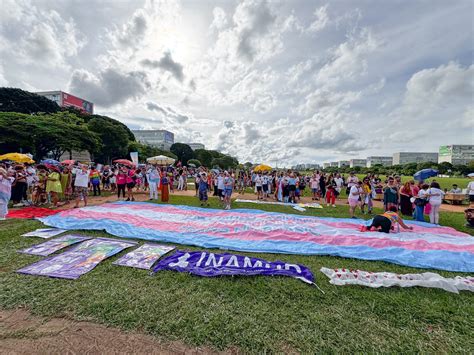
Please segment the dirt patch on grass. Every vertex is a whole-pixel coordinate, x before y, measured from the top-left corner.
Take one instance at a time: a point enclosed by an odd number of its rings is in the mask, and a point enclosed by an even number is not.
[[[81,322],[60,318],[48,319],[31,315],[27,310],[18,310],[8,311],[0,310],[0,353],[7,354],[110,354],[124,353],[132,354],[207,354],[215,352],[208,348],[193,348],[179,342],[164,343],[151,336],[124,331],[88,322]],[[226,354],[237,353],[237,351],[230,351]]]

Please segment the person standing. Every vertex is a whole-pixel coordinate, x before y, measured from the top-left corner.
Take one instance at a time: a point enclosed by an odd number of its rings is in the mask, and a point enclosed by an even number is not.
[[[46,193],[50,194],[52,202],[54,207],[58,207],[59,205],[59,196],[62,192],[61,181],[61,177],[59,171],[59,169],[55,166],[49,166],[50,172],[47,179],[46,188]]]
[[[363,179],[363,183],[362,187],[363,191],[363,195],[361,197],[361,210],[363,214],[365,214],[364,207],[366,204],[368,209],[368,214],[372,214],[372,210],[373,206],[372,201],[372,189],[369,178],[368,176]]]
[[[82,197],[84,203],[84,207],[87,206],[88,188],[89,180],[89,176],[90,172],[87,165],[82,165],[81,168],[76,169],[75,172],[74,190],[76,197],[76,202],[74,208],[79,208],[79,203]]]
[[[263,181],[262,177],[260,173],[258,173],[255,177],[255,178],[254,182],[257,194],[257,198],[258,200],[263,199]]]
[[[157,199],[158,199],[158,187],[160,183],[160,175],[156,167],[152,166],[149,170],[146,176],[147,178],[149,189],[149,194],[150,200]]]
[[[127,171],[125,167],[121,167],[123,168],[119,168],[119,169],[116,176],[117,194],[117,198],[120,199],[120,196],[121,192],[124,199],[125,199],[125,193],[127,177]]]
[[[231,209],[231,197],[233,189],[234,181],[234,180],[228,171],[225,172],[224,181],[224,209],[229,210]]]
[[[413,206],[411,200],[411,199],[414,195],[413,194],[412,184],[414,184],[415,183],[409,181],[404,184],[400,190],[400,208],[402,215],[408,216],[412,216],[413,214]]]
[[[135,186],[137,177],[135,168],[131,167],[133,168],[130,168],[127,174],[126,180],[127,192],[127,197],[126,201],[135,201],[133,193],[133,189]]]
[[[428,197],[431,208],[429,215],[430,223],[435,224],[439,224],[439,209],[442,202],[444,196],[444,192],[440,188],[439,182],[433,181],[431,184],[426,196]]]
[[[310,180],[310,185],[312,193],[312,200],[319,200],[318,196],[319,188],[319,175],[318,177],[316,173],[314,173]]]
[[[398,190],[395,184],[395,181],[393,177],[389,177],[388,182],[386,186],[383,191],[384,191],[384,207],[385,211],[389,211],[390,207],[394,206],[398,208]]]
[[[335,203],[336,197],[336,184],[331,173],[328,177],[326,183],[327,190],[326,193],[326,200],[328,208],[331,204],[333,206],[331,207],[336,207]]]
[[[93,195],[96,196],[101,196],[100,185],[101,180],[99,171],[94,167],[92,167],[90,173],[90,177],[89,175],[91,186],[92,184],[93,191]]]
[[[352,185],[352,186],[349,192],[348,201],[350,209],[349,208],[350,217],[352,218],[356,218],[354,214],[356,209],[360,204],[360,198],[363,193],[362,186],[362,182],[358,181],[356,185]]]
[[[163,177],[162,175],[160,183],[161,187],[161,201],[164,202],[168,202],[169,200],[169,196],[170,188],[169,183],[170,185],[169,179],[166,172],[164,172]]]
[[[205,203],[208,207],[209,206],[208,199],[208,193],[209,187],[208,182],[207,175],[205,172],[201,172],[199,180],[198,183],[198,187],[199,199],[202,207]]]
[[[11,189],[14,178],[8,175],[7,171],[3,168],[0,168],[0,220],[5,220],[8,213],[8,205],[11,195]]]
[[[359,180],[357,176],[356,177],[354,172],[350,172],[350,176],[347,179],[347,189],[346,194],[349,195],[351,187],[359,185],[358,184]]]
[[[422,184],[420,188],[414,203],[415,203],[415,220],[418,221],[424,222],[424,211],[425,207],[428,202],[427,197],[427,191],[429,187],[430,186],[426,184]]]
[[[470,203],[474,203],[474,176],[472,176],[470,181],[467,186],[467,190],[469,197],[469,199]]]

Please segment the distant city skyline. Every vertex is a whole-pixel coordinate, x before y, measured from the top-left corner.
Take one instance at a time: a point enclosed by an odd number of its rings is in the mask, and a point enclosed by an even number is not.
[[[216,149],[235,156],[240,160],[290,166],[298,163],[331,162],[377,156],[390,156],[395,152],[438,152],[439,145],[474,144],[474,125],[473,2],[468,0],[449,1],[266,1],[262,0],[228,1],[168,1],[134,0],[115,2],[91,0],[85,4],[75,1],[22,0],[2,0],[0,19],[0,86],[17,87],[33,92],[60,90],[93,103],[95,113],[114,117],[133,129],[160,129],[175,132],[175,142],[201,142],[209,149]]]

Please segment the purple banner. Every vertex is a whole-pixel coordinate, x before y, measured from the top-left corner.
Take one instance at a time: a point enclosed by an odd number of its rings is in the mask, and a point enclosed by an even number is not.
[[[314,284],[314,277],[311,271],[303,265],[287,263],[279,261],[272,262],[262,259],[227,253],[221,254],[217,254],[204,251],[200,251],[190,252],[178,250],[174,254],[164,258],[154,267],[153,272],[157,272],[161,270],[172,270],[180,272],[188,272],[199,276],[210,277],[232,275],[250,275],[287,276],[299,279],[307,283]]]
[[[56,252],[60,250],[83,241],[91,239],[90,237],[84,237],[86,236],[68,234],[42,243],[19,251],[20,253],[31,254],[29,255],[47,256]]]

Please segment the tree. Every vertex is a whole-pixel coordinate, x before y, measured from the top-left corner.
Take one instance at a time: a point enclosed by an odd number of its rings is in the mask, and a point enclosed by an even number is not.
[[[53,101],[48,99],[45,97],[16,88],[0,88],[0,112],[15,112],[28,114],[37,113],[52,113],[60,111],[60,107]]]
[[[184,165],[186,165],[189,159],[193,159],[194,157],[194,153],[190,146],[186,144],[180,143],[175,143],[170,147],[170,151],[177,156],[179,161]]]
[[[199,160],[195,159],[192,159],[188,160],[187,164],[190,165],[188,164],[193,164],[197,167],[198,167],[202,166],[201,162]]]
[[[102,144],[92,152],[96,161],[103,163],[110,163],[113,159],[125,157],[128,153],[129,141],[130,143],[130,137],[127,130],[123,128],[121,124],[117,124],[109,118],[105,116],[93,116],[87,123],[89,130],[96,133],[100,138]]]
[[[234,168],[238,165],[238,161],[237,159],[227,155],[223,155],[222,157],[218,158],[214,158],[212,161],[212,167],[218,167],[222,169],[229,169]]]
[[[213,157],[211,153],[207,150],[203,149],[196,149],[194,152],[194,154],[195,158],[199,160],[202,164],[202,165],[206,167],[211,168],[212,166],[211,167]]]
[[[453,165],[451,163],[447,162],[442,162],[438,164],[438,169],[440,174],[445,174],[452,171],[453,169]]]
[[[29,152],[33,154],[37,160],[44,158],[48,153],[52,154],[53,158],[58,159],[65,151],[76,150],[86,150],[93,151],[100,145],[99,139],[95,133],[89,131],[88,128],[81,119],[74,115],[69,113],[61,113],[49,115],[30,115],[14,113],[0,113],[0,146],[3,152]]]

